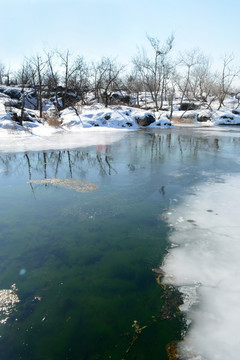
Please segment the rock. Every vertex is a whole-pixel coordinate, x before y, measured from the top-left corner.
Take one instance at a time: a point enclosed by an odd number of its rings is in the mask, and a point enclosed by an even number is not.
[[[127,104],[129,105],[131,101],[131,96],[129,95],[123,95],[120,93],[113,93],[110,98],[113,103],[118,103],[116,104],[121,103]]]
[[[131,97],[129,95],[125,95],[124,97],[123,95],[123,102],[127,104],[130,104],[131,100]]]
[[[211,120],[212,118],[212,112],[208,110],[204,110],[200,112],[197,115],[197,121],[200,122],[206,122]]]
[[[197,119],[197,121],[200,122],[206,122],[210,120],[210,118],[206,116],[199,116],[198,114]]]
[[[183,103],[181,104],[180,105],[179,110],[181,111],[194,110],[198,108],[198,106],[196,104],[192,103]]]
[[[148,126],[156,120],[154,116],[150,114],[148,114],[142,117],[136,117],[135,119],[138,125],[141,126],[145,127]]]
[[[22,102],[18,100],[12,99],[9,101],[5,101],[4,105],[5,107],[6,112],[7,112],[11,111],[12,108],[16,108],[20,109],[22,106]]]
[[[206,122],[210,120],[211,118],[211,116],[205,115],[199,115],[198,113],[197,117],[197,121],[200,122]]]
[[[10,112],[11,117],[11,121],[12,120],[18,123],[19,124],[20,124],[20,120],[17,114],[18,113],[12,112]]]
[[[234,116],[233,116],[224,115],[220,117],[220,119],[224,119],[228,121],[231,120],[231,121],[234,120]]]
[[[235,115],[240,115],[240,110],[234,110],[236,109],[232,110],[232,113]]]
[[[22,121],[33,122],[34,122],[34,120],[36,117],[34,113],[30,113],[26,111],[24,111],[23,116],[23,117]]]
[[[8,95],[9,97],[10,95],[10,98],[19,100],[21,97],[21,90],[12,88],[8,88],[10,89],[6,89],[4,92],[4,94]]]

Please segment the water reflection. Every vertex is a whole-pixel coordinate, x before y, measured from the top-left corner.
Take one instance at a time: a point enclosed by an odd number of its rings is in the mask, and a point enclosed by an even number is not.
[[[110,146],[104,145],[99,145],[85,149],[48,151],[38,152],[12,153],[0,155],[0,172],[5,176],[10,176],[13,172],[19,176],[25,175],[26,168],[28,173],[28,179],[37,178],[45,179],[62,177],[67,178],[79,178],[86,179],[93,168],[101,176],[114,176],[120,171],[116,164],[121,156],[124,163],[127,158],[127,165],[129,173],[135,171],[141,166],[148,164],[154,164],[163,162],[171,157],[175,157],[176,161],[199,160],[203,153],[210,152],[211,156],[220,152],[230,151],[238,150],[240,143],[240,138],[207,136],[198,135],[198,133],[189,136],[189,131],[185,131],[179,132],[180,131],[163,133],[157,132],[148,132],[136,134],[127,134],[122,142]]]

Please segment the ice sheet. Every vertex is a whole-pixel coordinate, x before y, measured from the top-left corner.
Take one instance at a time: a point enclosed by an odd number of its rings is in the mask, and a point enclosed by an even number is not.
[[[170,236],[170,241],[178,246],[170,249],[165,261],[163,268],[166,274],[164,282],[176,285],[183,294],[185,301],[181,308],[186,314],[187,319],[191,324],[183,342],[178,345],[183,359],[232,360],[239,360],[240,346],[240,255],[240,224],[239,220],[240,206],[240,175],[231,175],[223,177],[222,181],[207,183],[191,190],[191,194],[184,198],[182,202],[168,213],[168,221],[175,227]]]

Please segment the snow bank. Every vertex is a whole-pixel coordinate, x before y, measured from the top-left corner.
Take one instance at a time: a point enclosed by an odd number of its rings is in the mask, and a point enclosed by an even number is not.
[[[239,266],[240,262],[239,219],[240,205],[239,201],[240,191],[240,175],[227,176],[219,182],[203,185],[198,188],[192,189],[192,194],[183,199],[183,203],[168,213],[168,221],[174,229],[170,236],[171,243],[177,246],[171,248],[165,260],[163,269],[166,274],[164,282],[178,287],[183,294],[184,304],[180,309],[186,313],[187,320],[191,323],[184,341],[179,344],[179,349],[182,359],[201,360],[235,360],[239,359],[240,347],[239,333],[240,329],[240,309],[239,305],[240,295],[240,275]]]
[[[235,113],[233,113],[234,111],[234,109],[232,113],[232,111],[217,111],[214,115],[213,119],[214,123],[214,125],[240,125],[240,111],[235,111]]]
[[[8,94],[1,93],[0,102],[0,151],[21,151],[47,149],[72,148],[91,145],[107,145],[121,138],[119,131],[134,130],[142,128],[137,123],[136,118],[143,118],[149,115],[149,111],[123,106],[114,106],[107,108],[100,104],[75,108],[67,108],[60,113],[60,118],[54,117],[52,107],[45,103],[46,117],[49,121],[39,118],[39,111],[28,108],[24,110],[24,119],[22,127],[17,121],[21,115],[21,109],[15,106],[15,100],[11,98]],[[168,119],[155,121],[150,127],[166,128],[173,127],[170,121]],[[19,90],[5,87],[3,90],[16,91],[16,96],[19,95]]]
[[[61,112],[61,117],[62,127],[67,127],[76,126],[86,128],[93,127],[116,128],[135,129],[139,129],[140,127],[137,123],[136,119],[143,119],[150,115],[154,116],[153,113],[141,109],[124,106],[113,106],[106,108],[101,105],[96,105],[92,106],[85,106],[76,112],[74,109],[70,108],[66,109]],[[171,121],[167,119],[162,120],[157,120],[152,124],[148,127],[156,127],[167,128],[172,127]]]
[[[58,131],[79,131],[84,128],[100,127],[104,128],[121,129],[137,129],[141,128],[136,121],[137,118],[143,118],[148,116],[149,112],[137,108],[133,108],[125,106],[113,106],[106,108],[100,104],[92,106],[82,106],[76,105],[76,108],[67,108],[60,113],[60,118],[55,118],[55,124],[53,120],[52,123]],[[18,105],[13,105],[13,99],[12,99],[4,93],[2,97],[0,97],[0,129],[4,129],[30,132],[34,135],[44,132],[50,134],[55,131],[50,129],[49,122],[43,119],[39,119],[39,111],[33,110],[30,106],[35,99],[31,99],[31,103],[26,99],[27,107],[24,111],[29,121],[23,121],[23,126],[20,127],[16,119],[21,117],[21,111]],[[165,121],[155,120],[151,127],[168,128],[173,126],[168,119],[163,119]],[[47,99],[44,108],[48,117],[51,119],[53,108]],[[151,115],[155,118],[153,112]]]

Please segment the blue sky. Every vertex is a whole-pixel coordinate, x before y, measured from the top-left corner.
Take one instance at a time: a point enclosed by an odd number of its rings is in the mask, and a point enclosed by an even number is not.
[[[176,0],[72,0],[0,0],[1,18],[0,53],[0,61],[7,65],[13,66],[22,62],[24,56],[30,56],[43,51],[53,49],[64,50],[68,49],[75,55],[82,55],[89,59],[97,59],[103,56],[109,56],[116,57],[119,62],[128,62],[137,52],[137,46],[142,46],[148,49],[148,42],[146,38],[146,33],[153,37],[157,37],[163,42],[173,33],[175,37],[174,53],[183,52],[197,47],[206,55],[210,56],[216,62],[227,53],[234,53],[236,65],[240,65],[239,28],[240,4],[239,0],[208,0],[194,1],[184,0],[180,1]]]

